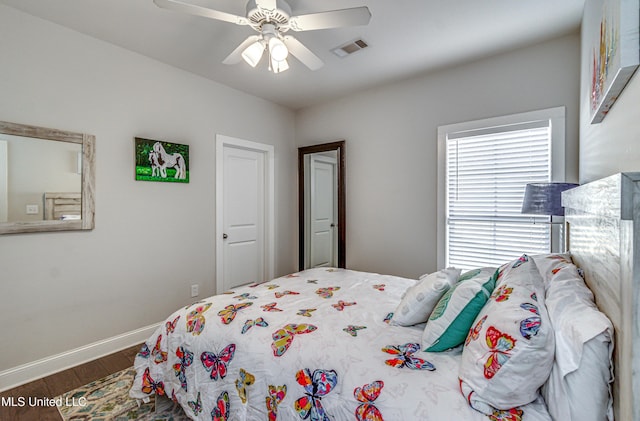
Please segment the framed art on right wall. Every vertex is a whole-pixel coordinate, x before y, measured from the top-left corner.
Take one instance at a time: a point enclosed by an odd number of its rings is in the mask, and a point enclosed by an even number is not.
[[[636,70],[640,62],[640,39],[639,35],[640,21],[640,0],[588,0],[590,13],[585,14],[584,23],[588,39],[584,39],[589,59],[588,70],[590,74],[589,84],[590,120],[591,124],[600,123],[604,118],[617,99]]]

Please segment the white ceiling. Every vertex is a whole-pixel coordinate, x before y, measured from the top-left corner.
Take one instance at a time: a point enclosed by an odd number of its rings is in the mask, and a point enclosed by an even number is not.
[[[75,30],[293,109],[298,109],[390,81],[405,78],[439,68],[473,60],[566,34],[579,29],[585,0],[289,0],[294,15],[367,5],[373,15],[368,26],[363,26],[294,33],[296,37],[325,62],[324,68],[312,72],[294,59],[290,60],[291,69],[276,75],[268,71],[264,62],[253,68],[243,62],[229,66],[221,63],[237,45],[254,32],[249,27],[188,15],[159,8],[150,0],[0,0],[4,4]],[[182,0],[194,4],[245,16],[245,0]],[[371,47],[344,58],[336,57],[330,50],[358,38],[365,40]]]

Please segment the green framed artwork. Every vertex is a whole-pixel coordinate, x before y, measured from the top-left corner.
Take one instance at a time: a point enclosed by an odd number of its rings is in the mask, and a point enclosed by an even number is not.
[[[135,137],[135,180],[148,181],[189,183],[189,145],[167,142]]]

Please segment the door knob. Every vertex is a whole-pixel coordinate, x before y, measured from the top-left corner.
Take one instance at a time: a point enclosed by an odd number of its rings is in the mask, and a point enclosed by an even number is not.
[[[228,237],[229,236],[225,233],[223,233],[223,239],[227,239]]]

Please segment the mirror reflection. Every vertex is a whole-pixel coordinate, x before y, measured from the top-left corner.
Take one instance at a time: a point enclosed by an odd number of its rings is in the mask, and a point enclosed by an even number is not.
[[[82,145],[76,143],[56,142],[40,139],[0,134],[0,222],[36,221],[47,220],[80,219],[80,213]]]
[[[299,181],[300,185],[299,198],[300,213],[299,217],[300,241],[300,269],[319,267],[345,267],[344,240],[345,236],[344,215],[344,141],[299,148]]]
[[[95,203],[94,198],[94,181],[95,139],[94,135],[0,121],[0,234],[77,230],[90,230],[94,228]]]
[[[322,267],[337,267],[337,151],[328,151],[309,154],[305,155],[304,162],[305,186],[305,209],[309,209],[305,214],[305,268]]]

